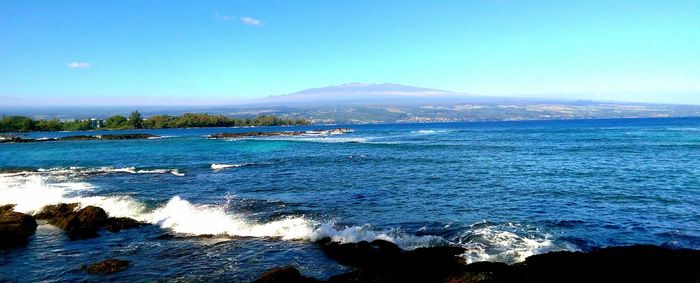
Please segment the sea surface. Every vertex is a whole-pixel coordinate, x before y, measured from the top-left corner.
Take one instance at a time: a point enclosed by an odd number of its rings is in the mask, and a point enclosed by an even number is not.
[[[468,250],[462,256],[469,261],[491,261],[516,262],[534,254],[560,250],[588,250],[598,247],[640,243],[700,249],[700,118],[637,119],[368,125],[346,125],[355,131],[344,135],[230,139],[206,139],[211,133],[230,132],[329,129],[339,126],[179,129],[131,131],[156,134],[164,137],[150,140],[66,141],[35,143],[0,144],[0,169],[26,168],[26,173],[0,173],[0,204],[13,203],[18,211],[31,213],[50,203],[72,202],[103,207],[111,216],[131,217],[154,225],[114,233],[103,231],[98,238],[70,241],[61,230],[43,222],[27,246],[0,252],[0,281],[156,281],[249,281],[267,269],[282,265],[296,265],[305,275],[323,278],[349,270],[324,256],[314,241],[326,237],[341,242],[381,239],[392,241],[406,249],[440,245],[461,245]],[[83,265],[109,258],[127,259],[133,263],[126,271],[110,275],[92,276],[81,270]],[[52,137],[101,132],[29,133],[30,137]]]

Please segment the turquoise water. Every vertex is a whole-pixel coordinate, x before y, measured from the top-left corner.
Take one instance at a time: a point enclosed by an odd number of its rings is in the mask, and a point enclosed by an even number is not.
[[[59,202],[79,202],[104,207],[110,215],[132,217],[155,225],[114,233],[104,231],[99,238],[71,242],[57,228],[42,224],[28,246],[0,253],[0,279],[21,281],[128,280],[174,279],[247,281],[269,268],[286,264],[297,265],[304,274],[323,278],[346,269],[325,257],[312,241],[327,236],[342,242],[385,238],[405,248],[451,244],[467,247],[466,260],[516,262],[529,255],[556,250],[587,250],[594,247],[643,243],[699,249],[700,241],[700,118],[594,120],[375,125],[350,125],[355,132],[339,136],[217,140],[204,138],[209,134],[221,132],[244,132],[252,129],[183,129],[140,131],[165,136],[161,139],[114,141],[70,141],[0,145],[0,168],[41,169],[37,172],[0,174],[0,203],[18,203],[17,210],[31,212],[44,205]],[[80,270],[81,265],[113,257],[132,260],[132,266],[124,272],[105,276],[89,276]],[[329,126],[271,127],[253,129],[261,131],[300,130],[335,127]],[[31,133],[31,137],[51,137],[81,133]]]

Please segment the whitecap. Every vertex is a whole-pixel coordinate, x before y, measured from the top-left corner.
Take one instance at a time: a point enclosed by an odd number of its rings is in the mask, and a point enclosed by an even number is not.
[[[232,164],[218,164],[214,163],[216,164],[211,164],[210,168],[214,170],[219,170],[227,168],[236,168],[245,166],[252,165],[252,163]]]
[[[461,255],[469,263],[483,261],[494,261],[510,263],[519,262],[532,255],[550,251],[561,250],[573,250],[573,247],[565,245],[555,244],[551,239],[551,235],[540,231],[535,228],[523,225],[511,223],[501,224],[489,224],[484,222],[480,222],[472,225],[453,240],[453,242],[465,248],[466,252]]]

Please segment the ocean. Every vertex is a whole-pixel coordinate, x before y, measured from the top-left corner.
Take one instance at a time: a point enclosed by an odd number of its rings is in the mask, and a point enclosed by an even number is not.
[[[41,223],[28,245],[0,252],[0,281],[151,281],[155,280],[218,281],[250,281],[268,269],[282,265],[296,265],[304,275],[323,278],[350,270],[325,257],[314,241],[328,236],[339,242],[385,239],[407,250],[425,246],[458,245],[468,249],[462,256],[469,262],[486,261],[519,262],[529,255],[560,250],[587,251],[597,247],[644,244],[700,249],[700,118],[632,119],[360,125],[341,125],[354,131],[343,135],[218,139],[207,139],[208,134],[227,132],[268,131],[294,131],[338,128],[334,126],[176,129],[121,131],[157,134],[163,138],[145,140],[73,141],[0,144],[0,169],[20,169],[26,172],[0,173],[0,204],[17,204],[15,210],[32,214],[48,204],[77,202],[104,208],[112,216],[130,217],[153,225],[116,232],[101,231],[98,238],[71,240],[58,228]],[[81,266],[111,258],[127,259],[133,263],[126,271],[108,275],[87,275]],[[112,132],[28,133],[33,138],[121,132]]]

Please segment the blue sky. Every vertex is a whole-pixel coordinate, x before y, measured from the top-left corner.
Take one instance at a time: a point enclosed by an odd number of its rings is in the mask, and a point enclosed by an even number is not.
[[[546,97],[700,104],[700,1],[406,1],[31,1],[8,0],[0,2],[0,100],[0,104],[196,104],[225,103],[247,98],[290,93],[302,89],[353,82],[381,83],[388,82],[488,95],[531,97]]]

